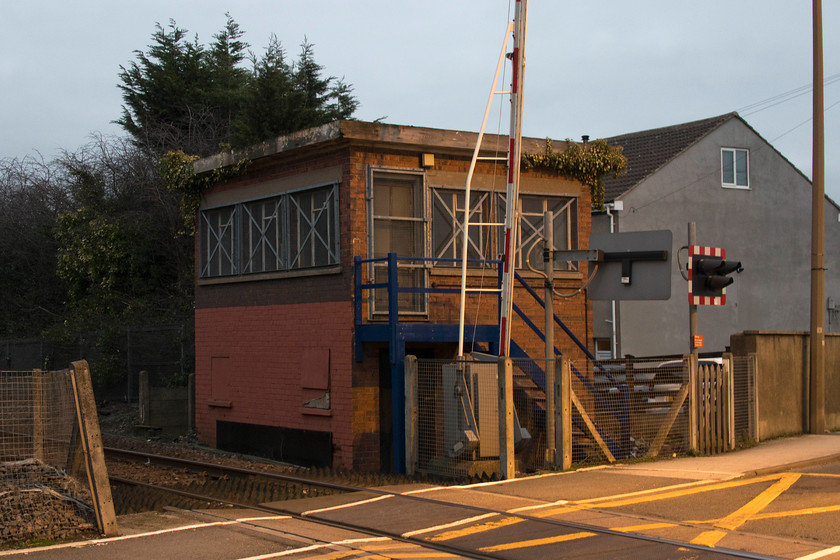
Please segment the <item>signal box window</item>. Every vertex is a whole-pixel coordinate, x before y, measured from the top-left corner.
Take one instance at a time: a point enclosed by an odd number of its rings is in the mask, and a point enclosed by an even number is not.
[[[401,173],[375,169],[371,174],[369,192],[372,200],[369,207],[372,233],[370,251],[374,258],[385,257],[392,252],[401,257],[425,257],[425,234],[424,189],[423,175],[418,173]],[[427,272],[423,261],[399,261],[398,266],[398,282],[401,288],[425,288]],[[399,313],[422,315],[427,314],[427,300],[425,294],[418,292],[401,292],[399,296]],[[375,289],[371,309],[374,315],[388,312],[387,289]],[[387,283],[387,263],[377,262],[372,265],[372,274],[376,283]]]

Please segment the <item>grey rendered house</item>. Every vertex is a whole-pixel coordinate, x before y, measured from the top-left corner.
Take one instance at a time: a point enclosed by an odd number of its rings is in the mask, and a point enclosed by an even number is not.
[[[701,352],[723,352],[729,344],[729,335],[744,331],[808,331],[810,327],[811,230],[812,182],[735,112],[707,119],[613,137],[607,142],[623,147],[628,162],[626,175],[605,180],[606,211],[593,213],[592,233],[670,230],[674,239],[671,254],[671,298],[664,301],[593,301],[593,333],[599,356],[662,356],[689,352],[689,308],[687,283],[681,275],[679,261],[687,262],[688,222],[696,223],[696,245],[724,248],[728,259],[742,262],[743,272],[733,275],[735,283],[728,287],[724,306],[699,305],[698,332],[705,339]],[[825,212],[825,332],[840,332],[840,206],[826,197]]]

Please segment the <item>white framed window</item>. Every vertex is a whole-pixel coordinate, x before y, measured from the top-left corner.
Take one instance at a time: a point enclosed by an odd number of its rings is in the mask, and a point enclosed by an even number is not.
[[[745,149],[727,148],[721,148],[721,181],[723,187],[749,189],[749,151]]]
[[[338,184],[307,188],[270,197],[202,210],[199,217],[199,278],[230,277],[332,266],[339,264],[339,247]]]

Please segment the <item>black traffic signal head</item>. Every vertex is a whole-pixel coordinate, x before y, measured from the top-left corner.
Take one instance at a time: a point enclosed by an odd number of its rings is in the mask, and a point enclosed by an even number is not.
[[[718,252],[721,256],[710,255],[699,251],[691,251],[689,263],[691,276],[689,297],[692,304],[702,304],[721,305],[725,304],[725,288],[734,282],[734,277],[728,276],[734,272],[741,272],[743,269],[740,262],[724,260],[725,253],[722,249],[707,252]],[[692,249],[709,249],[707,248],[693,247]]]

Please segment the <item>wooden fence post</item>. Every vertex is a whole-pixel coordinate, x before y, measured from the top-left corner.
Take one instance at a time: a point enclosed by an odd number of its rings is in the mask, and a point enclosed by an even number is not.
[[[514,441],[514,420],[513,387],[512,377],[513,363],[510,358],[498,357],[498,371],[499,401],[498,405],[499,431],[500,476],[502,480],[514,479],[516,475]]]
[[[90,486],[92,499],[99,529],[106,536],[116,536],[118,533],[115,513],[105,461],[89,367],[86,360],[72,362],[72,379],[80,437]]]
[[[47,411],[44,401],[44,371],[37,369],[32,371],[32,395],[33,399],[32,420],[33,424],[32,443],[32,457],[39,461],[45,461],[45,455]]]
[[[418,425],[418,362],[416,357],[408,354],[405,358],[405,425],[406,474],[410,476],[415,474],[417,466],[419,450]]]
[[[698,448],[698,434],[699,428],[698,415],[700,408],[699,397],[700,393],[698,379],[698,365],[696,353],[692,353],[688,358],[688,384],[689,382],[688,392],[689,432],[689,449],[696,452]]]
[[[560,368],[560,375],[556,376],[554,389],[556,397],[555,401],[557,418],[556,423],[557,431],[555,435],[557,439],[556,446],[561,458],[560,466],[564,471],[571,468],[572,458],[572,415],[571,364],[567,357],[563,357],[560,362],[554,361]]]

